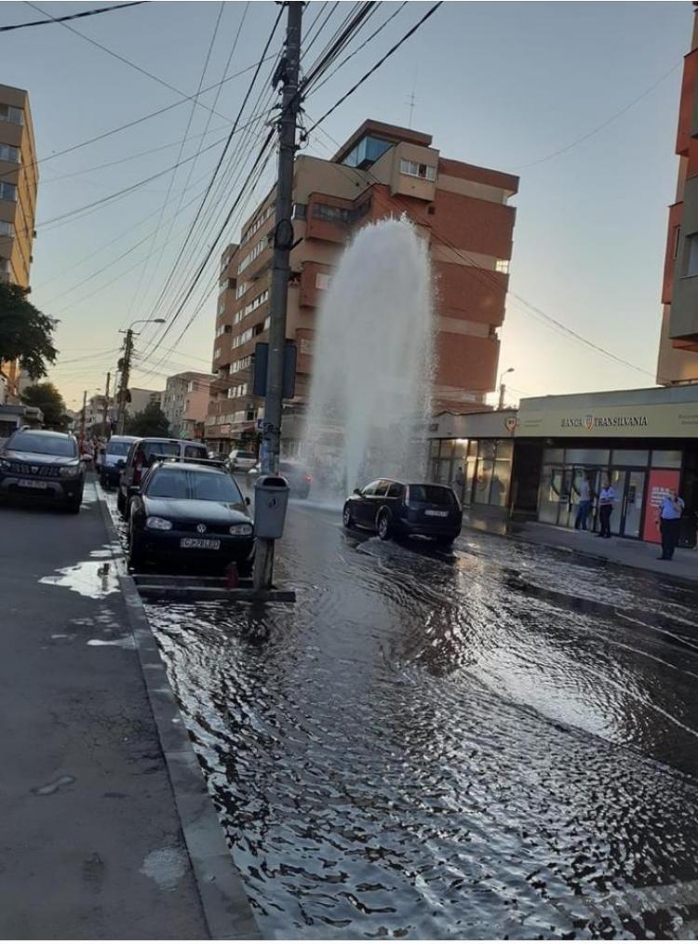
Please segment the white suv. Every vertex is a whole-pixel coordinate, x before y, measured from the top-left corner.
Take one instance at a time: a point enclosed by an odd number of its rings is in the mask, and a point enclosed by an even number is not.
[[[230,453],[229,460],[229,466],[232,472],[241,471],[247,471],[253,468],[257,462],[257,456],[253,452],[238,450],[234,450]]]

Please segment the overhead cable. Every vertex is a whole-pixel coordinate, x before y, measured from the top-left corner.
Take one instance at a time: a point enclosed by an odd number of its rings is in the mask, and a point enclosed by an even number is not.
[[[127,2],[94,9],[60,17],[51,17],[47,19],[26,22],[10,25],[0,26],[0,32],[7,32],[32,27],[50,24],[61,23],[76,19],[90,17],[105,13],[137,6],[142,5],[147,0],[134,0],[134,2]]]

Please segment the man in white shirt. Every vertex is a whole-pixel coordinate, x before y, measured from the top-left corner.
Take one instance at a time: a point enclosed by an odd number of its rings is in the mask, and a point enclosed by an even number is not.
[[[604,484],[599,497],[599,508],[600,528],[599,537],[610,539],[611,535],[610,523],[616,497],[615,492],[608,479],[604,479]]]
[[[657,523],[661,531],[662,547],[662,554],[660,560],[669,561],[673,559],[674,553],[679,541],[681,520],[685,506],[683,500],[677,493],[673,492],[664,496],[658,509],[659,515]]]

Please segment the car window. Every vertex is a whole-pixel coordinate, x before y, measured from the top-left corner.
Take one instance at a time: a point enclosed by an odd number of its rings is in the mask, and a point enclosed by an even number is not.
[[[109,442],[106,447],[106,452],[108,455],[121,456],[125,456],[129,453],[130,444],[123,442]]]
[[[375,484],[375,488],[374,495],[377,497],[384,497],[387,495],[388,489],[391,483],[386,480],[381,480]]]
[[[200,445],[186,445],[184,448],[184,458],[191,458],[204,459],[208,458],[208,453],[205,447]]]
[[[7,449],[44,455],[71,458],[78,458],[77,445],[74,440],[60,436],[39,435],[29,432],[21,432],[10,438],[6,445]]]
[[[402,497],[403,487],[398,483],[391,483],[388,490],[387,497],[394,499],[398,499]]]
[[[143,450],[146,464],[150,466],[156,457],[179,457],[180,453],[180,448],[179,444],[175,442],[155,443],[150,442],[143,444]]]
[[[186,473],[182,470],[174,468],[162,468],[154,471],[146,484],[144,490],[148,497],[152,498],[173,499],[184,499],[188,497],[187,490],[187,480]]]
[[[362,490],[362,495],[366,497],[370,497],[375,495],[377,487],[380,485],[380,479],[371,483]]]
[[[453,506],[457,505],[457,500],[452,490],[446,487],[431,485],[409,485],[409,500],[412,502],[429,504],[447,506]]]
[[[217,474],[190,472],[191,497],[198,500],[209,501],[218,501],[236,504],[242,504],[243,500],[239,489],[231,477],[226,474]]]

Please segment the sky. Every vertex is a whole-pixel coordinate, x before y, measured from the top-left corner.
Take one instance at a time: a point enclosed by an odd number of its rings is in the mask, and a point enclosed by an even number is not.
[[[654,383],[661,313],[660,296],[668,207],[674,199],[678,161],[674,153],[682,59],[691,45],[692,4],[681,2],[446,2],[370,79],[311,134],[304,152],[326,157],[368,117],[406,126],[430,133],[443,156],[520,175],[514,252],[500,366],[511,369],[509,399],[535,395],[647,386]],[[261,115],[248,131],[237,134],[188,246],[183,243],[254,73],[280,9],[273,2],[156,2],[69,23],[82,37],[57,24],[0,33],[0,83],[25,88],[30,94],[41,174],[32,283],[32,302],[61,321],[56,335],[61,358],[50,374],[70,408],[104,387],[107,371],[114,373],[123,329],[138,319],[165,316],[171,324],[155,352],[163,327],[137,325],[139,359],[132,385],[162,390],[166,376],[187,369],[210,370],[220,249],[216,249],[188,302],[182,298],[219,231],[227,244],[238,238],[240,225],[274,181],[273,160],[224,228],[224,221],[255,158],[264,127],[272,61],[265,63],[241,116],[241,126]],[[353,50],[394,13],[392,21],[305,102],[307,127],[325,113],[432,6],[427,2],[383,2],[349,50]],[[304,68],[308,70],[352,6],[314,1],[305,12]],[[44,18],[32,3],[1,2],[0,26]],[[109,4],[38,2],[55,17]],[[164,113],[77,149],[79,144],[170,105]],[[551,318],[633,366],[626,366],[570,337]],[[184,99],[246,68],[247,72],[199,96],[197,105]],[[268,55],[279,51],[282,27],[273,35]]]

